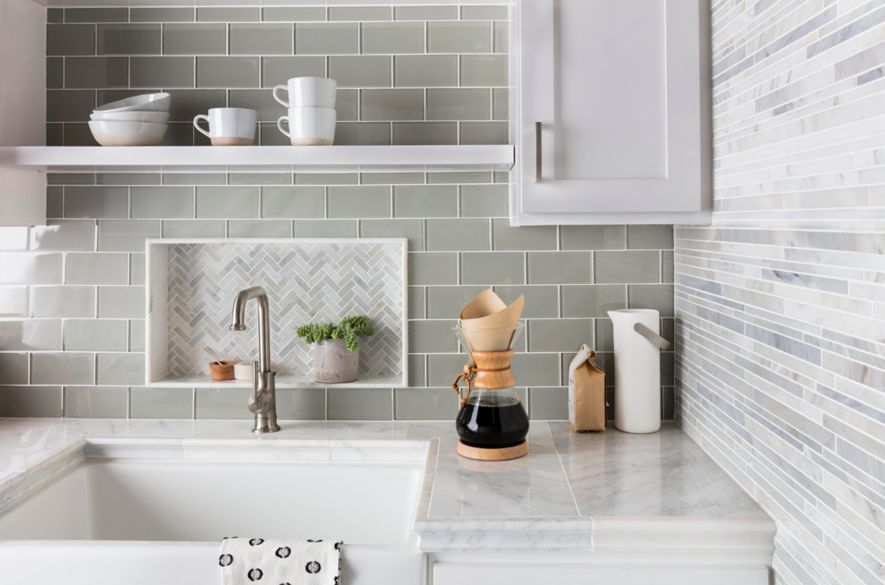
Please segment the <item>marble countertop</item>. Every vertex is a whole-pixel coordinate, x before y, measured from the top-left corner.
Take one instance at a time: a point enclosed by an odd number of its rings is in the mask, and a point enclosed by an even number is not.
[[[456,455],[454,425],[448,422],[287,422],[280,433],[253,438],[249,421],[190,421],[2,419],[0,423],[0,509],[26,478],[40,475],[34,471],[71,454],[81,457],[85,440],[112,439],[178,439],[262,441],[310,440],[312,445],[358,446],[359,441],[410,441],[426,445],[428,456],[423,490],[414,522],[422,550],[433,552],[476,550],[512,551],[525,550],[571,551],[576,550],[716,550],[771,554],[774,524],[759,506],[680,429],[666,424],[658,434],[632,435],[610,430],[604,433],[575,434],[565,422],[532,422],[529,456],[508,462],[480,462],[463,459]]]

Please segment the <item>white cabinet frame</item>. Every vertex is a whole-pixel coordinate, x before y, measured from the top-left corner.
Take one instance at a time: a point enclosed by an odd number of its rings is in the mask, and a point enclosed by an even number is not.
[[[645,2],[651,7],[659,7],[665,16],[663,36],[667,51],[663,57],[666,98],[664,124],[666,137],[664,169],[659,176],[591,177],[576,179],[557,177],[557,132],[562,131],[558,71],[564,62],[558,53],[564,40],[557,37],[558,12],[567,1],[574,5],[587,0],[521,0],[513,6],[511,29],[513,54],[511,69],[511,139],[517,146],[517,163],[511,175],[511,221],[512,225],[647,223],[707,223],[712,211],[709,48],[708,5],[705,0],[618,0],[622,2]],[[593,91],[593,79],[570,81],[570,86]],[[630,95],[633,106],[643,97]],[[569,55],[572,66],[581,56]],[[610,56],[594,55],[600,63]]]

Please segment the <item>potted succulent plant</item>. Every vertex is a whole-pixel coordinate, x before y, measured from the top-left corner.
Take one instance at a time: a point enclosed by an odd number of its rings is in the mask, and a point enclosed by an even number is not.
[[[359,371],[359,338],[373,335],[373,329],[367,317],[363,316],[344,317],[338,325],[330,323],[308,323],[297,328],[296,334],[310,344],[317,344],[314,353],[314,381],[325,384],[352,382],[358,379]]]

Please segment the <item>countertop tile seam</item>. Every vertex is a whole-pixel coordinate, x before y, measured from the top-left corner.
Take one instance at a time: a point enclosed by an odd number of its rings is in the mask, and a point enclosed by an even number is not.
[[[549,422],[545,422],[544,424],[551,438],[563,476],[565,477],[567,486],[577,515],[579,516],[583,516],[573,489],[572,484],[564,464],[562,455],[559,450],[553,437],[553,433]],[[591,539],[592,541],[593,527],[592,517],[590,517],[591,525]]]

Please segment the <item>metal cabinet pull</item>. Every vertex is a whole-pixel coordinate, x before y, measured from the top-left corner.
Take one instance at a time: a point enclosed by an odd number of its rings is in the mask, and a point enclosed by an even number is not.
[[[535,166],[536,164],[535,182],[539,184],[542,180],[542,163],[543,159],[542,148],[542,122],[535,122]]]

